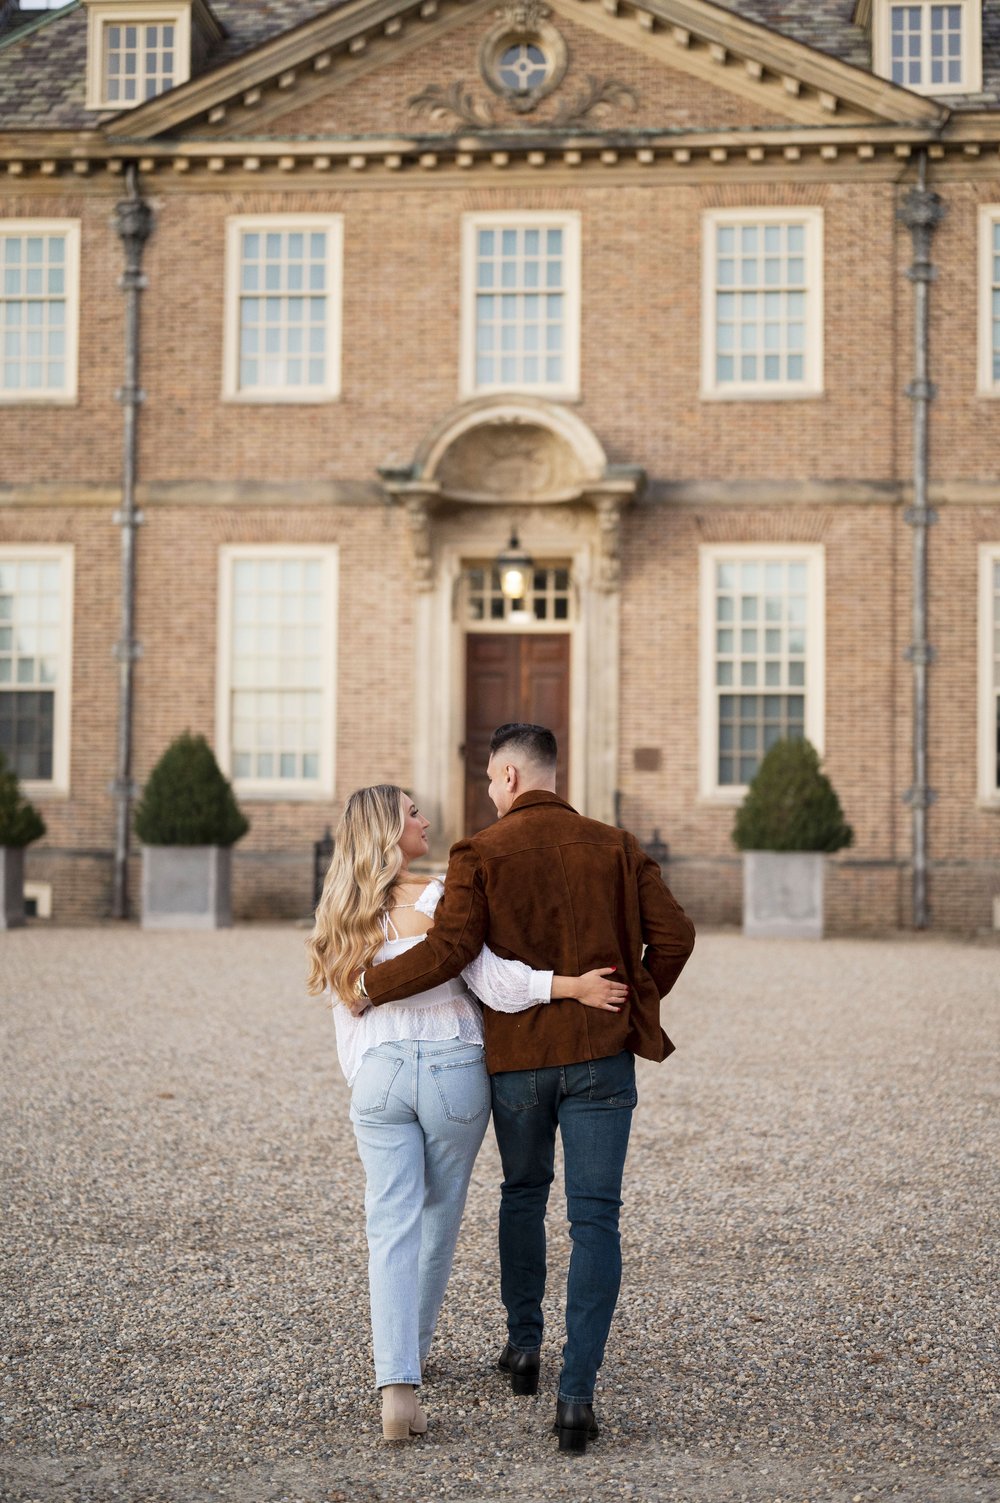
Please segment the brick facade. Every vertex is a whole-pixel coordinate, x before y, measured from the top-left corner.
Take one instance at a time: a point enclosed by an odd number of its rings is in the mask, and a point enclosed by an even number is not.
[[[547,159],[497,162],[481,151],[463,168],[442,136],[433,163],[347,168],[294,157],[292,169],[226,157],[224,170],[131,150],[156,226],[145,252],[141,324],[140,506],[134,775],[141,782],[168,741],[186,727],[215,737],[219,547],[236,543],[334,543],[340,549],[335,800],[244,800],[253,828],[236,850],[234,903],[239,918],[301,917],[310,908],[311,846],[351,788],[376,780],[414,780],[413,728],[422,697],[444,709],[449,689],[412,660],[419,601],[411,526],[379,485],[379,467],[408,465],[436,424],[458,406],[462,215],[474,212],[573,211],[581,216],[581,399],[568,405],[600,441],[610,466],[641,466],[647,484],[622,518],[616,787],[622,821],[646,840],[656,827],[671,845],[670,881],[700,922],[739,922],[741,869],[729,839],[734,808],[699,796],[699,546],[710,544],[820,543],[825,557],[825,761],[857,838],[833,863],[826,908],[833,932],[881,931],[910,923],[910,817],[900,798],[911,782],[911,534],[904,521],[912,472],[911,405],[902,393],[912,374],[912,243],[896,214],[915,170],[892,144],[820,157],[800,117],[777,114],[773,87],[755,100],[716,84],[590,29],[584,3],[577,19],[556,15],[572,57],[564,89],[612,74],[635,90],[640,108],[600,119],[598,154],[570,165],[571,137],[552,145],[544,131],[562,91],[524,123],[508,110],[502,126]],[[70,797],[40,799],[50,833],[27,853],[28,880],[51,881],[56,922],[100,920],[109,910],[116,735],[119,535],[111,520],[121,476],[122,251],[109,219],[123,180],[102,166],[75,177],[71,163],[0,178],[0,218],[78,218],[82,224],[79,400],[72,406],[0,404],[0,544],[73,543],[75,598]],[[1000,807],[981,807],[976,788],[976,577],[978,545],[1000,543],[995,461],[1000,406],[976,393],[978,205],[1000,203],[1000,176],[960,149],[930,175],[948,210],[933,243],[931,369],[940,391],[931,413],[931,489],[940,518],[930,537],[931,734],[931,899],[935,925],[966,932],[988,927],[1000,881]],[[818,207],[824,214],[824,395],[808,400],[707,400],[701,395],[702,215],[715,208]],[[342,396],[317,405],[223,401],[225,223],[231,215],[336,214],[343,217]],[[471,17],[428,43],[277,116],[271,96],[265,141],[299,151],[304,140],[413,135],[407,101],[434,80],[477,79],[477,46],[492,12]],[[634,154],[649,131],[731,134],[726,159],[678,162],[669,149],[645,166]],[[770,129],[803,139],[802,151],[750,167],[746,132]],[[497,549],[515,520],[531,530],[532,509],[514,496],[494,513]],[[221,144],[251,140],[244,120],[205,130]],[[660,752],[658,770],[636,766],[640,747]],[[199,129],[164,139],[182,156]],[[485,537],[482,510],[468,514],[469,537]],[[640,132],[625,151],[620,130]]]

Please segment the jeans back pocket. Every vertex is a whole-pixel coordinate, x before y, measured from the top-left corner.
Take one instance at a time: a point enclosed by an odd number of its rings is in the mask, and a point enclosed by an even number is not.
[[[360,1116],[384,1112],[392,1085],[403,1063],[402,1058],[392,1058],[381,1056],[373,1051],[364,1055],[352,1089],[351,1105]]]
[[[478,1120],[490,1107],[489,1079],[481,1052],[478,1058],[458,1060],[451,1063],[434,1064],[430,1067],[447,1119],[452,1122],[470,1124]]]

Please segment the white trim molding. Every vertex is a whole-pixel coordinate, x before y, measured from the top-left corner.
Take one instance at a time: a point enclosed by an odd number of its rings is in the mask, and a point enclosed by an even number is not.
[[[914,93],[931,96],[946,96],[978,93],[982,88],[982,47],[981,0],[951,0],[944,6],[937,0],[874,0],[872,20],[872,43],[873,71],[878,75]],[[960,33],[959,52],[961,71],[959,81],[931,81],[930,76],[933,53],[932,29],[935,19],[943,19],[942,12],[954,9],[960,10]],[[903,46],[907,48],[911,35],[916,35],[917,53],[907,55],[919,61],[922,77],[911,83],[905,76],[893,80],[893,12],[898,9],[902,12],[920,11],[919,33],[905,32]],[[948,29],[944,28],[940,35],[943,50],[940,55],[942,66],[947,62]]]
[[[986,204],[979,207],[978,301],[978,395],[990,397],[1000,397],[1000,378],[994,374],[994,360],[1000,361],[1000,204]],[[998,307],[994,313],[994,301]]]
[[[70,545],[2,544],[0,548],[0,565],[58,564],[59,568],[59,621],[47,621],[48,610],[43,605],[40,618],[31,628],[41,633],[51,632],[55,635],[56,679],[54,683],[43,683],[39,672],[31,681],[20,684],[16,681],[0,684],[0,693],[9,691],[42,692],[53,690],[53,726],[52,777],[48,779],[21,779],[23,789],[28,798],[67,797],[70,791],[74,602],[74,546]],[[52,656],[45,651],[46,642],[39,640],[33,653],[24,658]],[[0,620],[0,629],[9,623]]]
[[[979,549],[978,667],[978,790],[980,802],[990,808],[1000,808],[1000,778],[998,745],[1000,706],[1000,541],[994,544],[982,544]]]
[[[791,694],[804,696],[803,732],[822,757],[825,731],[825,552],[821,544],[710,544],[699,548],[699,797],[707,802],[734,805],[742,801],[748,784],[720,782],[720,699],[725,694],[787,697]],[[784,664],[789,658],[789,636],[797,624],[805,627],[805,651],[794,655],[804,664],[802,685],[791,683],[791,672],[781,671],[779,683],[737,683],[721,685],[717,682],[717,632],[729,625],[718,620],[716,574],[720,564],[758,566],[762,579],[745,591],[748,600],[765,599],[764,620],[754,605],[732,615],[734,681],[742,659],[754,660],[767,671],[767,657]],[[767,565],[805,565],[805,620],[798,624],[782,609],[770,623],[767,616]],[[745,630],[757,633],[758,641],[743,655],[742,642],[737,650],[736,636]],[[770,654],[764,634],[770,630],[780,634],[774,652]],[[740,747],[733,746],[734,760],[739,758]],[[734,584],[733,595],[743,598]],[[786,599],[793,592],[782,591]]]
[[[105,0],[88,0],[88,48],[86,109],[93,110],[123,112],[148,102],[145,94],[146,72],[145,64],[146,48],[136,47],[136,100],[109,99],[105,66],[107,29],[111,26],[137,27],[169,25],[175,27],[170,89],[187,82],[191,74],[192,45],[191,0]]]
[[[0,333],[5,341],[0,349],[0,405],[71,405],[77,402],[80,299],[80,220],[73,218],[57,219],[0,219]],[[59,388],[10,387],[6,384],[5,365],[14,361],[15,339],[18,363],[61,364],[64,368],[64,382]],[[18,265],[12,263],[11,241],[37,239],[44,243],[39,263],[27,263],[27,246]],[[6,305],[13,301],[24,305],[24,318],[16,329],[5,316]],[[65,242],[62,263],[52,262],[47,242],[60,237]],[[29,354],[28,339],[37,338],[40,353]],[[61,323],[52,319],[53,308],[61,305]],[[60,339],[61,353],[53,354],[52,339]],[[37,323],[28,322],[37,316]]]
[[[343,218],[339,214],[277,214],[229,217],[226,223],[225,304],[222,396],[225,401],[272,404],[308,404],[328,402],[339,398],[341,385]],[[287,382],[262,380],[246,386],[240,376],[244,359],[265,365],[269,355],[289,375]],[[264,242],[263,252],[252,264],[257,287],[244,287],[244,237],[258,234]],[[291,260],[287,254],[292,235],[307,239],[319,234],[326,236],[322,257],[304,248],[302,257]],[[242,305],[244,298],[258,304],[256,327],[243,328]],[[323,360],[320,381],[309,380],[309,367]],[[282,237],[272,258],[266,243],[268,236]],[[311,349],[313,336],[322,330],[322,352]],[[253,337],[256,347],[248,356],[243,347],[247,338]],[[308,285],[320,271],[322,285]],[[276,348],[269,353],[266,345],[273,338]]]
[[[464,399],[508,391],[531,393],[549,398],[573,400],[580,396],[581,288],[581,217],[579,212],[507,211],[462,215],[460,371],[460,397]],[[496,256],[495,265],[502,275],[507,263],[515,268],[532,263],[537,283],[517,280],[513,285],[478,286],[479,233],[493,229],[500,231],[562,231],[560,284],[547,287],[543,269],[549,265],[544,251],[535,256],[518,248],[505,264],[503,250]],[[501,298],[505,295],[519,300],[517,321],[497,319],[502,339],[508,326],[523,336],[528,328],[534,329],[539,348],[528,351],[523,337],[515,340],[516,346],[508,352],[502,347],[492,352],[499,360],[505,354],[523,365],[537,360],[539,379],[479,380],[477,368],[477,310],[480,296]],[[562,297],[561,373],[558,379],[545,378],[546,351],[540,330],[548,326],[540,310],[536,322],[523,316],[527,298],[543,299],[554,294]]]
[[[219,560],[215,742],[218,761],[240,797],[271,802],[329,800],[335,789],[336,694],[339,550],[336,545],[259,544],[221,546]],[[232,703],[234,693],[243,691],[262,695],[287,693],[320,694],[319,716],[299,717],[318,721],[317,776],[241,776],[235,768]],[[279,572],[283,563],[318,564],[322,572],[319,589],[310,591],[310,598],[319,601],[318,619],[312,620],[304,591],[291,584],[270,590],[258,582],[258,595],[274,596],[274,621],[255,618],[244,622],[235,622],[234,565],[243,562],[275,566]],[[279,634],[285,631],[319,633],[318,680],[289,685],[286,663],[308,656],[303,642],[300,651],[283,652]],[[233,666],[238,633],[242,627],[258,635],[254,650],[258,659],[272,662],[272,674],[262,673],[256,683],[236,684]],[[310,753],[303,736],[295,747],[282,748],[273,736],[272,755]],[[287,598],[302,608],[292,621],[281,622],[281,602]],[[259,635],[274,628],[274,642],[263,650]]]
[[[778,400],[815,398],[823,395],[824,352],[823,269],[824,220],[822,208],[789,206],[780,208],[709,209],[703,216],[702,287],[702,357],[701,396],[703,400]],[[733,231],[732,254],[719,255],[720,231]],[[745,235],[759,230],[757,249],[743,247]],[[731,299],[730,318],[719,319],[722,298]],[[720,375],[720,361],[732,362],[732,375]],[[752,364],[752,374],[741,374],[743,360]],[[723,331],[730,348],[719,347]],[[774,311],[767,306],[769,298],[776,299]],[[774,375],[763,375],[773,364]],[[774,247],[765,244],[773,236]]]

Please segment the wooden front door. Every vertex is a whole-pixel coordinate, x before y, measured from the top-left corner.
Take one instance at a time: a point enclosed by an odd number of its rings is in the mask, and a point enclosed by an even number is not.
[[[474,833],[496,820],[496,810],[488,798],[486,769],[492,732],[503,723],[519,721],[543,725],[554,731],[560,749],[556,792],[567,798],[570,706],[569,683],[570,641],[569,633],[468,633],[466,640],[465,829],[466,834]]]

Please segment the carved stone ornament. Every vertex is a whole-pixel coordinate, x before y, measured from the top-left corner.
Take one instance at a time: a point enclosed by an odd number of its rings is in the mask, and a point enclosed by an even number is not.
[[[413,114],[427,113],[432,120],[454,119],[458,125],[480,130],[494,128],[499,124],[495,108],[488,102],[478,100],[461,79],[447,86],[430,85],[407,102]],[[558,107],[555,114],[543,121],[531,122],[531,128],[561,129],[587,124],[592,114],[608,111],[615,107],[626,106],[634,111],[638,105],[638,96],[630,86],[613,78],[601,80],[593,75],[587,75],[585,86]]]
[[[509,0],[496,14],[496,21],[483,38],[479,51],[479,69],[484,82],[516,113],[529,113],[560,84],[566,71],[568,56],[565,42],[560,32],[550,22],[548,8],[536,0]]]

